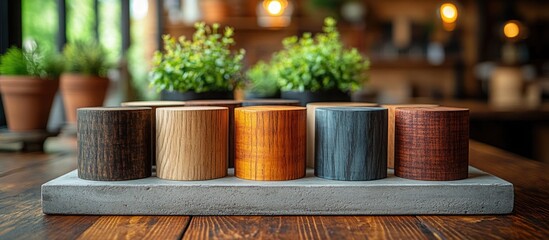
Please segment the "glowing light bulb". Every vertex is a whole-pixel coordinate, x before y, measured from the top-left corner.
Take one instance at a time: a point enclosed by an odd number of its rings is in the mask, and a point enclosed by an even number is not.
[[[457,6],[451,3],[445,3],[440,6],[440,15],[443,22],[448,23],[453,23],[457,20],[458,14]]]
[[[519,36],[520,30],[520,28],[518,24],[514,21],[510,21],[506,23],[505,24],[503,30],[505,37],[510,38],[514,38],[518,36]]]
[[[267,11],[272,15],[280,15],[282,12],[282,4],[278,1],[270,1],[267,6]]]

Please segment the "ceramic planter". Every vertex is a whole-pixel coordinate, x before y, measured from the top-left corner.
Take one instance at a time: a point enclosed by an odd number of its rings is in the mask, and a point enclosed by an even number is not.
[[[5,109],[8,126],[9,130],[19,132],[23,131],[42,130],[46,129],[52,102],[59,85],[59,80],[44,79],[30,76],[0,76],[0,88]]]
[[[190,92],[182,92],[174,91],[162,90],[160,96],[161,100],[176,101],[198,100],[215,99],[234,99],[233,91],[215,92],[207,92],[199,93],[188,91]]]
[[[350,94],[346,93],[339,90],[329,90],[327,91],[319,91],[315,92],[307,91],[299,92],[301,91],[281,91],[281,98],[286,99],[290,99],[299,100],[302,106],[306,106],[307,103],[314,102],[351,102]]]
[[[67,122],[70,124],[76,124],[76,111],[78,108],[89,107],[97,107],[102,106],[104,101],[109,84],[108,78],[88,75],[66,73],[61,76],[60,83],[60,88],[63,98]]]

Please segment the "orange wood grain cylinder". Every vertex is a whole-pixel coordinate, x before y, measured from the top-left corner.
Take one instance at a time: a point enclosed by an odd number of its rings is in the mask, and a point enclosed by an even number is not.
[[[431,108],[397,108],[395,114],[395,176],[411,179],[421,180],[444,181],[457,180],[467,178],[468,174],[469,115],[469,110],[464,108],[438,107]]]
[[[309,103],[306,105],[307,109],[307,155],[306,153],[307,159],[307,167],[311,168],[315,168],[314,161],[315,163],[315,112],[316,108],[323,107],[375,107],[379,105],[377,103],[355,102],[315,102],[313,103]]]
[[[234,165],[235,146],[234,141],[234,109],[242,106],[242,102],[234,100],[192,100],[190,101],[186,101],[186,106],[208,106],[227,107],[229,111],[229,145],[228,152],[229,156],[228,161],[228,167],[233,169]]]
[[[390,104],[386,105],[380,105],[388,109],[388,134],[387,157],[387,162],[388,168],[394,169],[394,159],[395,153],[394,149],[395,139],[395,110],[398,108],[422,107],[436,107],[439,105],[431,104]]]
[[[236,145],[235,164],[235,175],[240,178],[252,180],[289,180],[301,178],[305,176],[306,163],[305,161],[306,149],[306,108],[293,106],[254,106],[252,107],[243,107],[235,109],[235,141]]]
[[[227,175],[228,153],[228,109],[224,107],[171,107],[169,108],[158,108],[156,113],[157,149],[157,175],[159,178],[175,180],[204,180],[224,177]]]

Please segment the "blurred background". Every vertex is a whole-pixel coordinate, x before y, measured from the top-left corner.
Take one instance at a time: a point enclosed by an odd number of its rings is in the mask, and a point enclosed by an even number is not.
[[[193,24],[198,21],[215,22],[235,28],[236,48],[246,49],[245,63],[246,69],[260,60],[268,60],[273,52],[281,49],[283,38],[308,32],[314,33],[322,31],[323,19],[328,16],[336,17],[341,36],[346,46],[355,48],[370,59],[369,79],[353,96],[353,100],[383,103],[437,103],[450,106],[471,108],[471,138],[540,161],[549,162],[549,58],[549,1],[537,0],[464,0],[454,1],[432,0],[396,0],[386,1],[364,0],[79,0],[2,0],[0,8],[0,53],[4,53],[11,46],[23,46],[35,41],[45,48],[61,51],[67,42],[95,39],[108,51],[108,60],[116,66],[109,71],[111,82],[105,106],[118,106],[122,101],[158,99],[158,93],[149,86],[148,76],[154,51],[162,48],[161,36],[165,34],[190,37],[194,31]],[[64,125],[62,101],[57,95],[50,117],[49,128],[55,131]],[[6,125],[2,109],[0,109],[0,125]]]

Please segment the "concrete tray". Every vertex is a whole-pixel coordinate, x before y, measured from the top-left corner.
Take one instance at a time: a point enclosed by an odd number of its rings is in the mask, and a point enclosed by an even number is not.
[[[224,178],[204,181],[176,181],[164,180],[153,177],[137,180],[111,182],[91,181],[79,179],[76,170],[42,185],[42,207],[45,214],[124,215],[407,215],[430,214],[506,214],[512,212],[514,199],[513,184],[474,168],[470,166],[468,179],[444,182],[408,180],[394,176],[391,169],[388,173],[388,178],[374,181],[359,181],[353,182],[328,180],[314,177],[312,169],[308,169],[306,178],[289,181],[264,182],[244,180],[234,177],[233,169],[229,169],[229,176]]]

